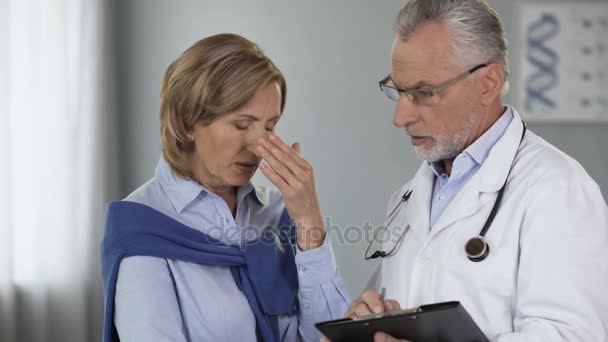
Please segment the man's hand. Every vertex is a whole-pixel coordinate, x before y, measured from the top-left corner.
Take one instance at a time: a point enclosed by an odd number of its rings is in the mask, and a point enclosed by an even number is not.
[[[379,332],[374,335],[374,339],[373,342],[412,342],[410,341],[397,339],[391,336],[381,332]],[[332,342],[332,341],[326,338],[327,337],[322,337],[320,341],[321,342]]]
[[[345,315],[348,318],[357,319],[363,316],[399,310],[401,309],[399,302],[395,300],[381,300],[378,292],[374,290],[368,289],[358,299],[354,300]],[[374,337],[374,342],[410,342],[406,340],[400,340],[381,332],[377,332]],[[331,342],[328,338],[323,337],[320,342]]]
[[[389,335],[382,332],[379,332],[374,335],[374,342],[410,342],[412,341],[401,339],[397,339]]]
[[[392,311],[401,310],[400,303],[395,300],[381,300],[380,295],[377,291],[368,289],[358,299],[354,300],[345,315],[347,318],[356,319],[369,314],[377,314]]]

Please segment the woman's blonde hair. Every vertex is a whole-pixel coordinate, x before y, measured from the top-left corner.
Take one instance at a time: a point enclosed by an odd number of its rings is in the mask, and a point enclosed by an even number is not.
[[[195,124],[209,125],[227,113],[238,109],[251,100],[258,90],[272,81],[278,82],[281,92],[281,114],[284,108],[286,97],[286,82],[281,72],[256,44],[241,36],[234,34],[219,34],[202,39],[189,48],[167,68],[161,86],[160,129],[162,154],[175,173],[185,177],[191,177],[188,163],[189,157],[194,148],[192,134]]]

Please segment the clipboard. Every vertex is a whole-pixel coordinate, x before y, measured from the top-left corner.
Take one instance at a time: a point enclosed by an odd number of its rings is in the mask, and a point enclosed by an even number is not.
[[[374,314],[362,317],[354,320],[349,318],[315,323],[316,328],[333,342],[368,342],[373,341],[373,337],[376,332],[384,332],[396,338],[405,339],[415,342],[490,342],[463,306],[457,301],[452,301],[420,306],[416,308],[380,314]]]

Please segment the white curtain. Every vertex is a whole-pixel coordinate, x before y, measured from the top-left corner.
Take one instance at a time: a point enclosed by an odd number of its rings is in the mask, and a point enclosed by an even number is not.
[[[0,0],[0,342],[25,341],[99,341],[103,307],[99,266],[99,243],[103,228],[105,205],[108,199],[115,196],[119,187],[114,159],[116,134],[112,87],[111,38],[109,19],[110,2],[101,0]]]

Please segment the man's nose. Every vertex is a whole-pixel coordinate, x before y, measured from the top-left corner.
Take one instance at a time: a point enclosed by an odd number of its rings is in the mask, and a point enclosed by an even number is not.
[[[401,95],[397,103],[397,106],[394,114],[393,121],[394,126],[401,128],[404,128],[416,121],[416,107],[405,95]]]

